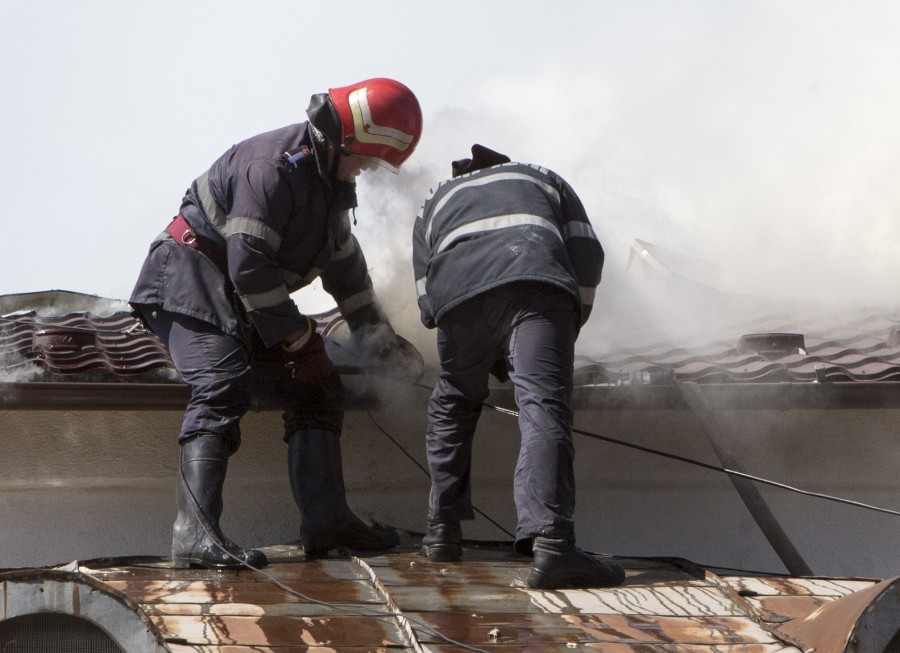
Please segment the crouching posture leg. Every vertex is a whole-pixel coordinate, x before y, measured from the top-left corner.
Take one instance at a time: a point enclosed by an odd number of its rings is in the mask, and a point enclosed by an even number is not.
[[[288,457],[291,488],[300,513],[300,539],[307,557],[319,557],[327,554],[328,550],[336,548],[347,548],[352,550],[381,551],[399,545],[399,538],[393,530],[376,526],[369,526],[353,513],[347,503],[343,474],[340,437],[337,432],[321,429],[304,429],[295,431],[288,435],[289,452]]]
[[[242,342],[206,322],[155,307],[147,307],[141,313],[143,320],[165,345],[179,374],[192,391],[186,409],[179,438],[180,462],[176,475],[176,495],[177,515],[173,530],[172,551],[173,564],[178,567],[240,568],[247,564],[257,567],[265,566],[267,560],[262,552],[237,546],[222,534],[219,523],[223,510],[223,489],[229,457],[240,445],[240,420],[249,407],[248,354]]]
[[[575,484],[571,402],[576,324],[571,303],[566,296],[552,289],[544,289],[518,301],[509,341],[508,367],[520,413],[519,423],[522,440],[514,483],[514,492],[518,517],[516,550],[533,554],[533,566],[527,582],[530,587],[544,589],[617,586],[624,581],[624,572],[618,563],[590,556],[575,545]]]
[[[307,557],[322,557],[331,549],[340,548],[362,551],[381,551],[399,545],[399,537],[394,530],[384,527],[367,525],[349,507],[346,498],[340,435],[343,419],[343,390],[338,373],[333,373],[327,381],[315,386],[306,385],[300,388],[291,407],[286,411],[285,438],[288,445],[288,469],[291,489],[300,514],[300,540]]]
[[[481,411],[482,401],[487,392],[486,381],[483,390],[479,390],[475,399],[471,399],[455,378],[445,373],[436,385],[429,403],[429,419],[426,437],[426,446],[432,483],[430,492],[427,530],[422,542],[422,553],[429,561],[438,562],[460,561],[463,555],[461,521],[475,519],[471,496],[471,470],[473,437]]]
[[[176,489],[176,502],[178,511],[173,531],[172,552],[173,566],[178,567],[197,567],[219,569],[243,568],[248,565],[257,568],[267,565],[266,556],[260,551],[240,547],[226,537],[220,529],[219,522],[223,509],[223,488],[232,444],[224,438],[212,434],[193,437],[181,445],[181,460]]]

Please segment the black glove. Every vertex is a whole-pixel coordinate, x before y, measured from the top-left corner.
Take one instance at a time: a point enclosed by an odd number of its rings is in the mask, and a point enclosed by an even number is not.
[[[293,351],[283,347],[288,366],[291,368],[293,378],[300,382],[313,385],[322,383],[329,378],[333,370],[331,362],[326,352],[324,340],[316,330],[317,324],[312,318],[308,318],[310,333],[308,340],[298,349]]]

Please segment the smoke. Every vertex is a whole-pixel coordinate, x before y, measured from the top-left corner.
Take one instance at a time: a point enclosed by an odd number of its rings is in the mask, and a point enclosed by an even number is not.
[[[607,261],[594,315],[581,344],[600,350],[644,339],[713,335],[729,324],[736,340],[744,320],[802,310],[839,315],[868,307],[888,311],[897,305],[893,281],[900,272],[900,259],[892,251],[900,236],[900,188],[895,178],[900,166],[900,82],[898,78],[900,10],[885,2],[843,12],[839,4],[726,3],[703,14],[660,9],[660,16],[621,8],[614,24],[601,27],[594,52],[583,51],[563,63],[548,60],[518,76],[487,73],[457,88],[455,108],[426,111],[426,129],[421,146],[399,176],[377,175],[361,180],[360,236],[379,292],[399,330],[417,343],[433,340],[419,325],[410,260],[412,222],[429,190],[450,174],[450,160],[464,156],[477,141],[519,160],[550,167],[568,180],[579,194],[606,249]],[[645,241],[682,255],[717,265],[721,273],[713,277],[653,279],[647,267],[629,260],[635,240]]]

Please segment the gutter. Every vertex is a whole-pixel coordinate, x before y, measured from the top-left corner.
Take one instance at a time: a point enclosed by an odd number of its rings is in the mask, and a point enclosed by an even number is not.
[[[184,411],[190,395],[188,386],[178,383],[111,383],[89,382],[21,382],[17,383],[0,383],[0,410],[117,411]],[[377,399],[373,396],[348,392],[346,401],[348,410],[371,410],[377,408]],[[255,401],[251,407],[251,412],[272,411],[282,411],[282,406],[275,404],[269,404]]]
[[[900,409],[900,382],[857,382],[811,382],[696,384],[697,390],[719,410],[810,410],[871,409]],[[189,392],[185,385],[178,383],[132,383],[68,382],[30,382],[0,383],[0,410],[101,410],[182,411],[187,403]],[[573,392],[573,410],[594,411],[692,410],[676,384],[649,385],[577,385]],[[371,392],[355,392],[348,387],[347,410],[371,410],[379,408],[378,398]],[[489,402],[515,410],[514,392],[510,383],[492,388]],[[257,411],[281,410],[277,405],[257,403],[250,410]]]
[[[889,409],[900,409],[900,382],[874,382],[856,381],[823,383],[811,382],[750,383],[742,382],[718,384],[696,384],[698,391],[719,410],[790,410]],[[572,405],[574,410],[638,410],[691,410],[679,386],[673,383],[656,385],[583,385],[574,387]],[[492,389],[491,401],[511,409],[515,406],[512,385],[505,384]]]

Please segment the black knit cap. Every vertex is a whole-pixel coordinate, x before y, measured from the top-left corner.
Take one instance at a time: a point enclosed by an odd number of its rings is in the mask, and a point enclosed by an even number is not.
[[[452,174],[453,178],[478,170],[496,165],[512,162],[508,156],[492,150],[479,144],[475,144],[471,146],[472,158],[466,158],[458,160],[452,162]]]

